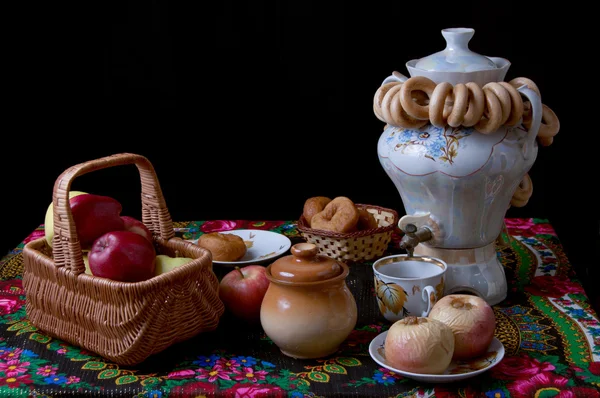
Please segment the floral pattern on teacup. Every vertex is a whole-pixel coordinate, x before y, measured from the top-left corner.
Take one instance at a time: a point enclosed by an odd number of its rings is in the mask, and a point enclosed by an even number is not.
[[[444,294],[444,289],[445,287],[444,280],[443,276],[442,276],[439,283],[435,286],[436,299],[432,301],[432,305],[438,300],[442,298]]]
[[[402,287],[393,283],[386,283],[375,275],[375,291],[379,308],[382,314],[385,314],[388,310],[396,315],[401,314],[405,316],[409,313],[404,306],[408,296]]]

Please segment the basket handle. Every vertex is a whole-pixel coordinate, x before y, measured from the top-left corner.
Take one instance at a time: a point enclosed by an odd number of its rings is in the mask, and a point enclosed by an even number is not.
[[[76,177],[94,171],[111,167],[132,164],[136,165],[140,174],[141,182],[142,221],[150,230],[154,234],[167,241],[175,236],[172,220],[166,205],[154,167],[146,157],[140,155],[128,153],[120,153],[74,165],[64,171],[56,180],[53,191],[54,226],[53,249],[54,262],[57,267],[65,267],[76,275],[85,271],[81,247],[69,203],[69,193],[72,182]]]

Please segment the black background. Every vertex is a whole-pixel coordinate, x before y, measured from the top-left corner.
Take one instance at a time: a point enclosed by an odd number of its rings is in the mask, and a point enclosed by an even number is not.
[[[379,164],[375,147],[383,127],[372,111],[372,97],[383,79],[396,70],[406,74],[405,62],[439,51],[445,46],[440,30],[451,27],[473,27],[476,32],[469,47],[476,52],[509,59],[512,64],[506,79],[522,76],[535,80],[542,93],[542,100],[559,116],[562,128],[550,147],[541,147],[530,173],[534,186],[533,197],[524,208],[510,208],[506,216],[549,218],[589,293],[597,276],[600,228],[598,213],[598,138],[595,66],[592,11],[576,2],[564,2],[555,8],[546,2],[428,2],[382,2],[300,1],[271,3],[262,1],[190,5],[185,2],[148,1],[142,2],[111,2],[56,9],[56,4],[12,13],[16,28],[14,38],[6,38],[13,55],[4,61],[11,71],[4,76],[9,84],[1,161],[4,218],[1,247],[6,252],[43,221],[55,180],[63,170],[74,164],[118,152],[134,152],[147,156],[154,165],[174,221],[214,219],[298,219],[305,199],[317,195],[350,197],[356,202],[392,207],[405,214],[398,192]],[[72,189],[115,196],[123,203],[123,214],[140,216],[139,181],[134,167],[98,171],[75,179]]]

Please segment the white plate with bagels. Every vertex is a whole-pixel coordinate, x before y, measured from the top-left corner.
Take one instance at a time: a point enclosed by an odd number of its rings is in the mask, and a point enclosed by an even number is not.
[[[503,344],[495,337],[484,355],[469,360],[461,361],[452,360],[450,364],[442,374],[427,374],[407,372],[402,370],[397,369],[390,365],[385,356],[385,342],[388,331],[386,331],[373,338],[369,346],[369,352],[373,360],[380,365],[391,371],[408,378],[423,382],[438,383],[447,383],[470,378],[487,371],[499,363],[504,356],[505,350]]]
[[[288,251],[291,246],[291,240],[286,236],[276,232],[254,229],[242,229],[238,230],[223,231],[203,234],[196,240],[191,241],[209,250],[210,250],[213,256],[213,263],[226,266],[240,266],[252,264],[259,264],[271,261]]]

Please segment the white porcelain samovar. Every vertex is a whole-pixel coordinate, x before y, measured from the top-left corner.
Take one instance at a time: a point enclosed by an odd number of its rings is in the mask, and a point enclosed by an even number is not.
[[[467,44],[474,34],[474,29],[454,28],[441,30],[447,44],[444,50],[418,60],[412,60],[406,63],[410,78],[396,72],[384,80],[374,96],[374,113],[386,125],[378,143],[378,156],[381,164],[399,192],[407,214],[399,220],[399,226],[406,234],[401,245],[411,253],[436,257],[445,261],[449,266],[445,283],[445,294],[464,292],[479,295],[492,305],[501,302],[507,295],[507,285],[504,270],[497,257],[496,242],[503,230],[504,218],[509,206],[524,206],[531,195],[531,180],[527,174],[537,157],[538,145],[550,145],[559,128],[558,120],[550,108],[542,104],[538,88],[530,79],[519,78],[504,82],[510,63],[507,59],[483,56],[470,50]]]

